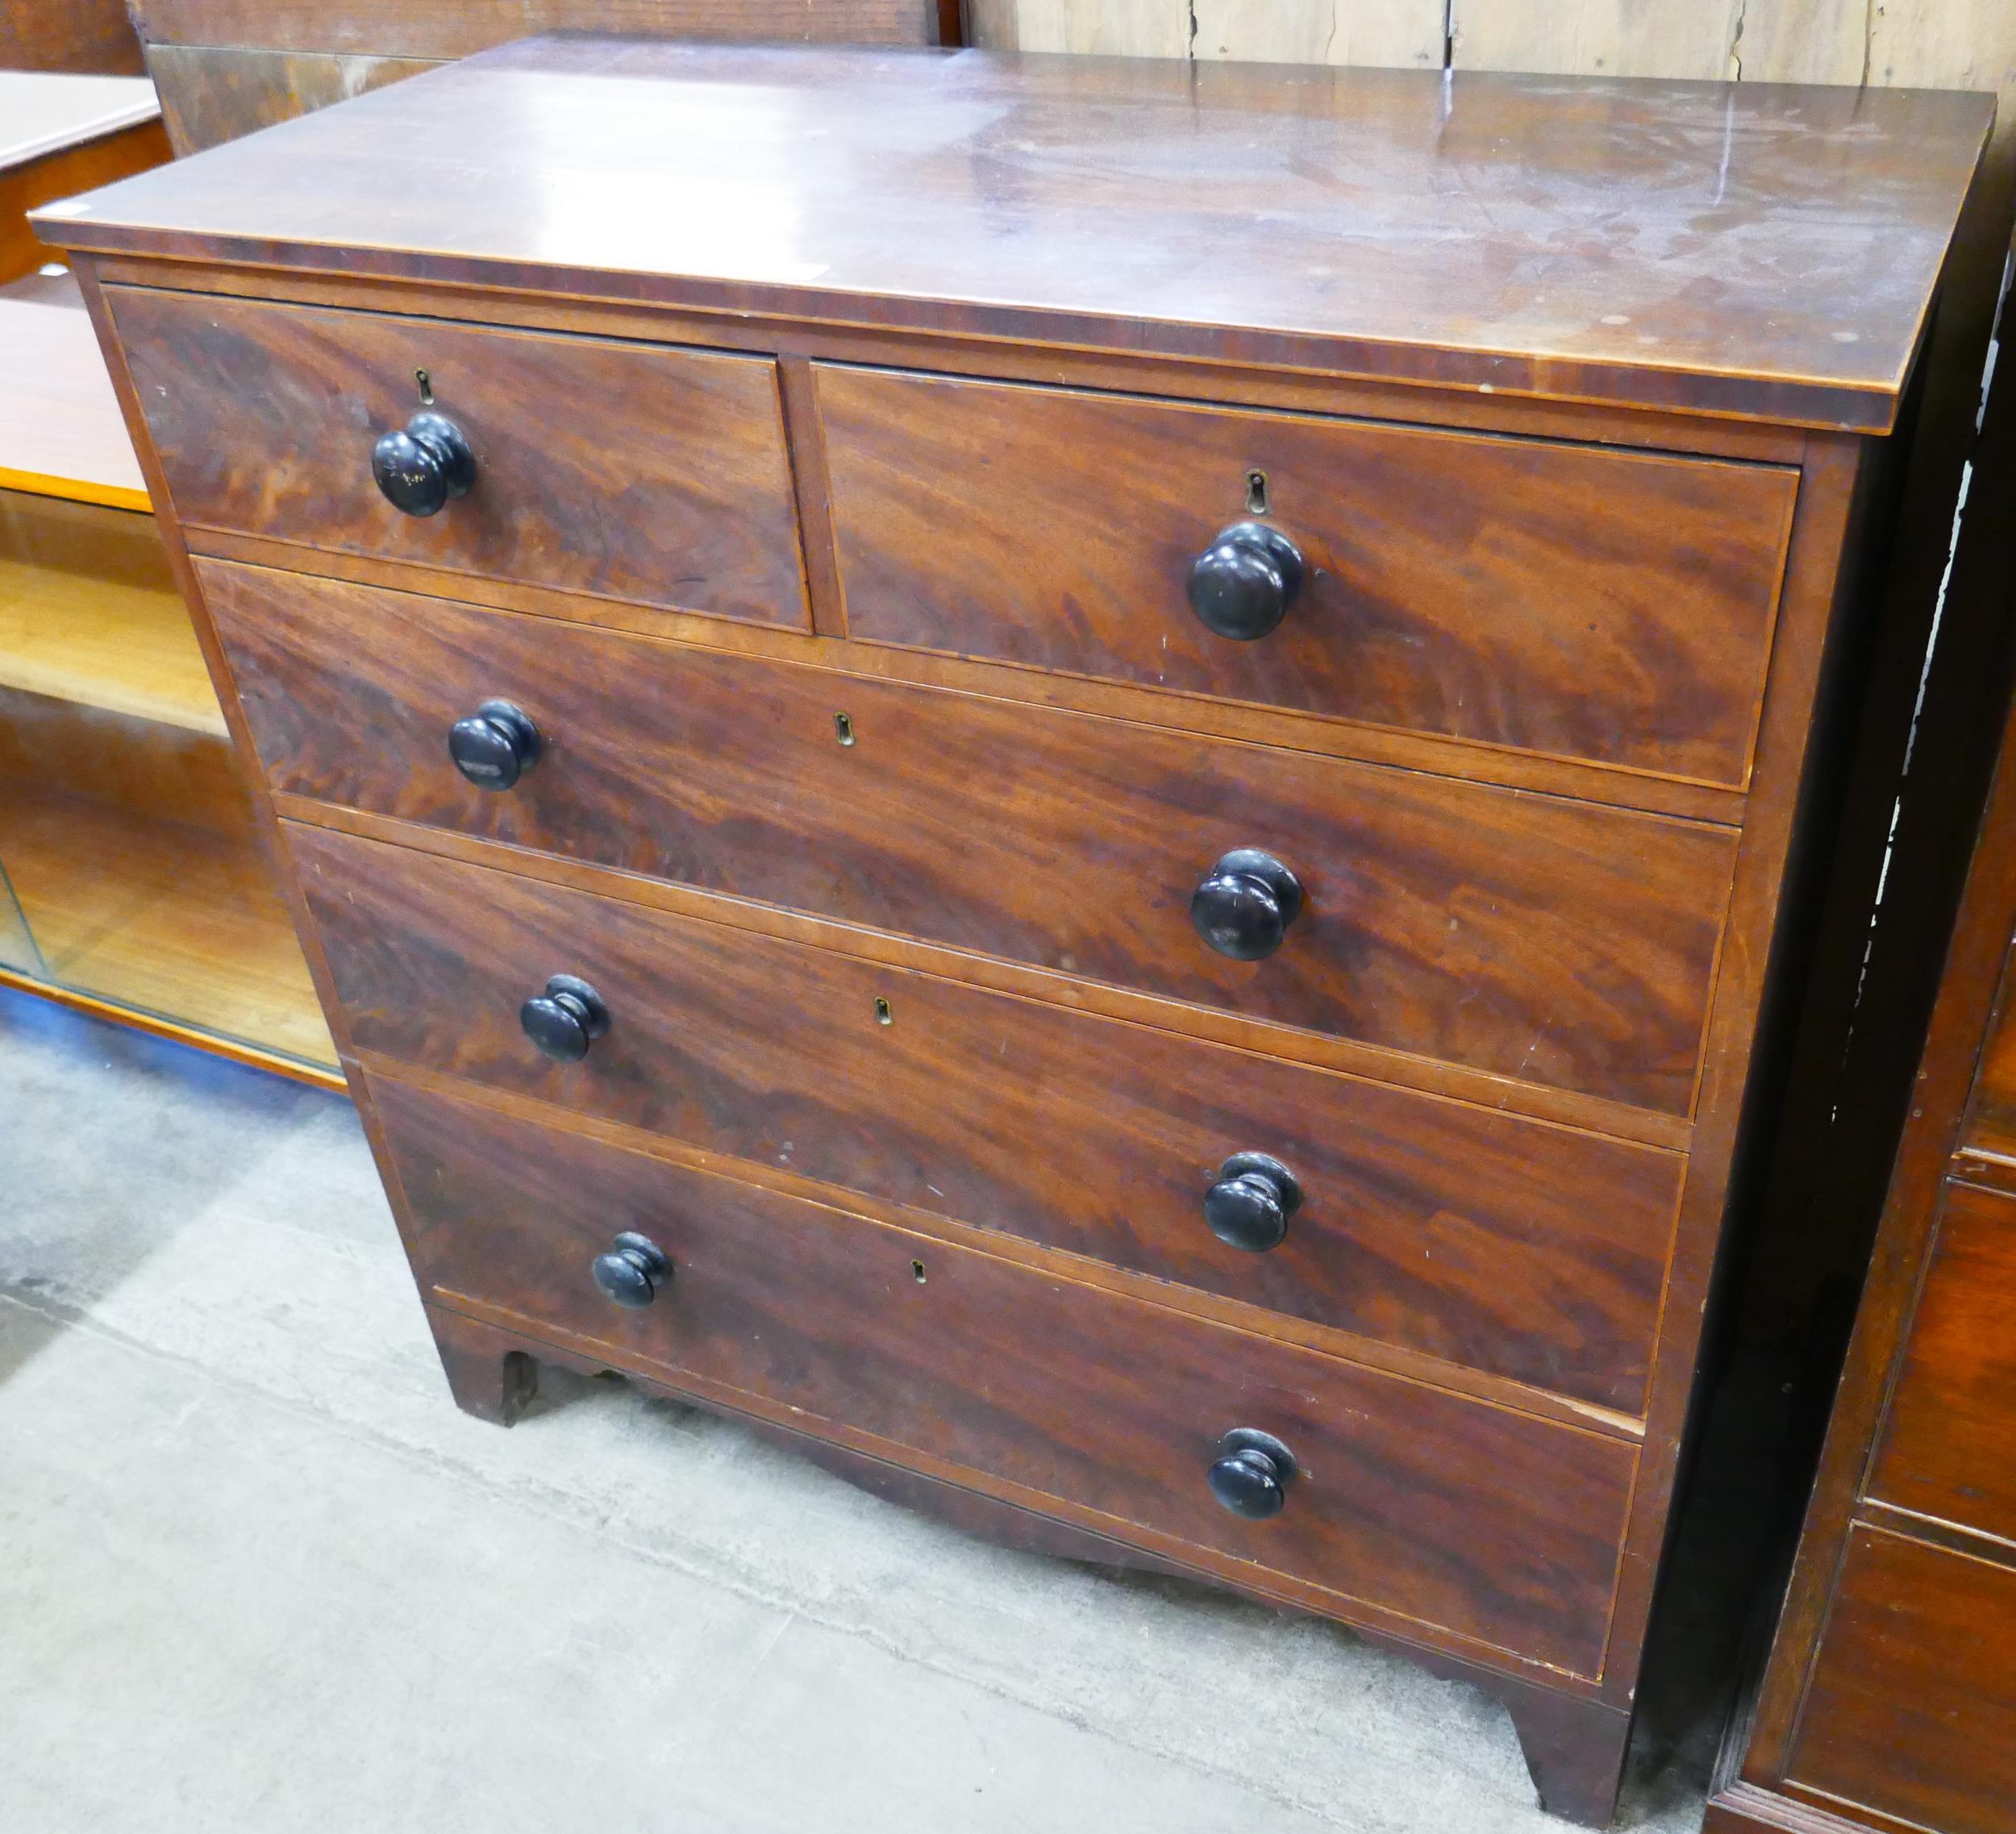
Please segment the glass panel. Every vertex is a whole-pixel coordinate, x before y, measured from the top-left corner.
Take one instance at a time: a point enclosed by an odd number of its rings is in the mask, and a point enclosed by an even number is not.
[[[6,869],[4,854],[0,852],[0,966],[38,977],[45,977],[45,967]],[[0,833],[0,845],[4,844],[4,835]]]

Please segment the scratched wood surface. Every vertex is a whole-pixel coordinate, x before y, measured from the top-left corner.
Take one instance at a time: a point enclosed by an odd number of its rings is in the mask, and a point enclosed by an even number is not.
[[[1446,85],[1428,71],[1314,69],[1300,83],[1254,65],[1044,57],[1010,60],[846,48],[734,47],[556,36],[503,48],[296,121],[38,216],[44,234],[73,248],[314,269],[339,244],[346,272],[523,287],[713,312],[803,315],[858,325],[1249,364],[1879,431],[1888,430],[1989,120],[1985,100],[1951,95],[1660,85],[1586,89],[1570,109],[1553,79],[1481,74]],[[695,84],[709,87],[706,108],[665,106]],[[920,110],[942,156],[918,156]],[[833,151],[808,160],[794,150],[806,136]],[[656,206],[673,185],[685,207]]]

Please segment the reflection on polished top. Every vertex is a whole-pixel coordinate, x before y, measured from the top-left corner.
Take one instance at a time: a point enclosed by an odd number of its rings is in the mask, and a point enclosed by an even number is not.
[[[1875,430],[1889,426],[1993,105],[1985,95],[859,49],[749,48],[575,37],[525,40],[58,206],[58,240],[84,248],[546,287],[714,311],[746,311]]]

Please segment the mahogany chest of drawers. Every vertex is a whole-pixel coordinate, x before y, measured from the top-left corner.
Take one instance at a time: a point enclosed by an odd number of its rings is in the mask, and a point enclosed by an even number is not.
[[[540,1361],[614,1370],[739,1415],[885,1493],[1027,1545],[1172,1569],[1342,1619],[1498,1691],[1551,1807],[1600,1822],[1613,1802],[1773,961],[1793,926],[1786,868],[1845,680],[1873,488],[1989,119],[1981,98],[559,40],[506,48],[57,209],[41,229],[74,248],[240,741],[264,784],[314,966],[458,1400],[508,1419]]]

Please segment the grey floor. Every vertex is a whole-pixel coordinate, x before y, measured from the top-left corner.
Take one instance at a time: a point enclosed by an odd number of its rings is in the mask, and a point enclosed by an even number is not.
[[[6,1834],[577,1834],[692,1829],[908,1834],[1355,1830],[1462,1834],[1560,1828],[1536,1811],[1507,1719],[1485,1695],[1366,1648],[1344,1631],[1189,1588],[1003,1553],[870,1498],[704,1415],[639,1398],[619,1383],[549,1379],[539,1410],[508,1433],[462,1416],[450,1402],[361,1136],[346,1102],[0,991],[0,1828]],[[1695,1829],[1714,1711],[1681,1702],[1643,1715],[1621,1826]]]

